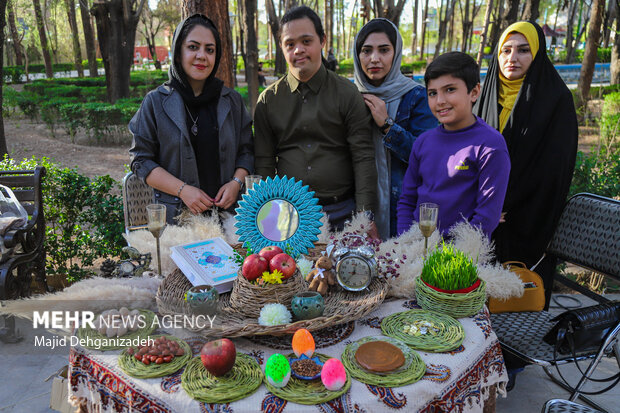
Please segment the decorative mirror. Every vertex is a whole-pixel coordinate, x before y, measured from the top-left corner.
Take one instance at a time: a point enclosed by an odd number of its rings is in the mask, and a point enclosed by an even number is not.
[[[317,199],[309,188],[293,178],[281,177],[269,178],[254,184],[253,188],[243,195],[236,212],[236,233],[242,243],[248,242],[256,253],[265,246],[274,245],[287,250],[294,256],[307,253],[307,249],[313,247],[318,238],[320,231],[322,212]]]

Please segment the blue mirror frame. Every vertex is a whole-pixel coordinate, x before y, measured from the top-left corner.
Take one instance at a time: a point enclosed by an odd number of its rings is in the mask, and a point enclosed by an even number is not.
[[[240,242],[249,244],[256,253],[265,246],[276,245],[296,257],[300,254],[306,254],[308,249],[314,247],[314,242],[318,241],[319,228],[323,225],[320,220],[323,214],[313,191],[309,191],[309,186],[303,186],[302,181],[297,181],[293,178],[275,176],[275,178],[270,177],[255,184],[253,188],[243,195],[236,212],[236,233],[239,237]],[[267,238],[258,230],[257,217],[261,207],[271,200],[284,200],[293,205],[297,212],[299,222],[297,230],[291,237],[282,241],[274,241]]]

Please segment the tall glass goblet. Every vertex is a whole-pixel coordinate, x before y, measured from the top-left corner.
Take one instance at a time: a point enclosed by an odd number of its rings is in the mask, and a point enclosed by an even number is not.
[[[424,253],[425,258],[427,254],[428,239],[435,230],[437,226],[438,210],[438,205],[433,203],[422,203],[419,207],[419,227],[422,233],[425,238]]]
[[[161,268],[160,245],[160,237],[166,225],[166,206],[162,204],[150,204],[146,206],[148,217],[148,229],[153,235],[156,239],[157,258],[158,266],[158,274],[161,275]]]

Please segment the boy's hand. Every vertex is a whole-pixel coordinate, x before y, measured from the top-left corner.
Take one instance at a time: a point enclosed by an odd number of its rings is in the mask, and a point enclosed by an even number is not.
[[[500,218],[499,223],[504,223],[506,222],[505,218],[506,216],[506,212],[502,212]]]
[[[380,98],[374,95],[368,94],[363,94],[364,101],[371,112],[373,119],[378,127],[383,126],[388,116],[386,105],[384,101]]]
[[[369,230],[367,231],[367,235],[372,239],[378,240],[381,241],[381,239],[378,233],[378,230],[374,221],[371,221]]]

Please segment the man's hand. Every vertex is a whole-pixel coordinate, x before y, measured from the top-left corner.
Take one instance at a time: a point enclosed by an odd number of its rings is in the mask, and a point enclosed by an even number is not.
[[[214,200],[208,196],[205,192],[198,188],[190,185],[185,185],[182,189],[180,195],[179,195],[181,199],[191,212],[195,214],[199,214],[212,207],[214,203]]]

